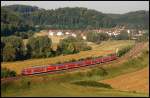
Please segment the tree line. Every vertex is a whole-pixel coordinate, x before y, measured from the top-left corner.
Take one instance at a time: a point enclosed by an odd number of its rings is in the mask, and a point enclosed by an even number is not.
[[[110,28],[114,27],[118,25],[125,25],[129,27],[138,28],[149,28],[149,11],[139,11],[131,12],[119,15],[117,14],[106,14],[99,12],[98,11],[80,7],[70,8],[68,7],[49,10],[41,9],[37,7],[32,6],[20,5],[10,5],[8,6],[2,6],[1,9],[1,34],[5,36],[9,35],[13,35],[16,32],[25,32],[29,30],[35,31],[37,29],[47,28],[54,29],[95,29],[106,28]]]
[[[109,39],[109,35],[106,33],[101,33],[93,32],[89,32],[85,35],[87,35],[87,41],[93,42],[97,44],[99,44],[103,41],[105,41]]]
[[[10,61],[23,60],[33,58],[41,58],[52,57],[57,56],[63,54],[72,54],[77,53],[81,51],[91,50],[90,49],[92,48],[86,44],[83,40],[77,38],[71,37],[66,38],[60,41],[60,42],[56,51],[55,52],[52,48],[52,41],[48,36],[34,37],[30,37],[28,40],[27,44],[25,45],[22,38],[20,37],[14,36],[11,36],[7,37],[2,37],[1,40],[1,60],[4,61]]]

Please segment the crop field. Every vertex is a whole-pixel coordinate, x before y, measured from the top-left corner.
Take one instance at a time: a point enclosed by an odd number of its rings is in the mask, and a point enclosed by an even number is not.
[[[130,97],[148,97],[148,90],[137,90],[137,88],[144,89],[146,88],[144,87],[149,87],[149,85],[146,81],[150,78],[146,75],[145,77],[145,72],[147,75],[147,69],[149,65],[149,52],[147,52],[147,49],[145,49],[141,51],[140,55],[137,54],[137,57],[135,57],[130,60],[126,60],[126,62],[122,63],[117,66],[113,66],[114,65],[118,63],[113,63],[109,65],[113,65],[112,66],[107,68],[106,66],[103,70],[98,67],[90,68],[92,69],[83,70],[79,70],[71,72],[66,72],[58,74],[51,75],[49,74],[42,75],[29,77],[24,77],[20,79],[12,81],[11,81],[1,84],[1,88],[2,96],[42,96],[40,97],[46,96],[44,97],[51,96],[56,96],[54,97],[61,96],[71,96],[77,96],[81,97],[92,96],[102,96],[100,97],[107,96],[112,96],[125,97],[123,96]],[[105,82],[103,81],[108,81],[110,78],[110,80],[114,78],[116,83],[119,84],[120,80],[116,80],[117,77],[121,77],[120,79],[125,80],[123,81],[132,80],[134,82],[139,78],[140,79],[144,79],[140,82],[140,86],[137,82],[132,87],[129,83],[130,89],[128,90],[120,89],[120,87],[116,88],[113,83]],[[29,82],[30,80],[31,84],[29,87],[27,84],[28,80]],[[103,73],[104,69],[107,74],[103,74]],[[135,77],[135,81],[134,80],[132,77]],[[136,84],[137,84],[136,88],[134,88]],[[129,82],[125,83],[128,85]],[[123,76],[125,77],[123,79],[122,75]]]
[[[107,79],[99,82],[101,82],[106,83],[111,85],[113,88],[123,90],[131,91],[142,92],[147,92],[148,94],[149,90],[149,85],[148,87],[149,83],[149,67],[147,67],[145,68],[135,72],[129,73],[122,75],[116,77],[111,79]]]
[[[19,74],[20,74],[22,69],[30,66],[44,65],[58,63],[56,62],[61,62],[68,61],[74,59],[79,60],[77,59],[89,57],[102,56],[107,54],[114,53],[116,49],[117,48],[122,49],[120,48],[125,47],[129,45],[134,45],[135,43],[134,41],[122,40],[120,41],[106,41],[105,43],[105,41],[98,45],[93,43],[88,43],[91,47],[92,45],[92,50],[86,51],[81,51],[80,53],[67,55],[61,55],[56,57],[50,58],[34,59],[27,60],[21,61],[9,62],[5,62],[1,63],[2,68],[3,67],[6,67],[12,70],[14,70]]]

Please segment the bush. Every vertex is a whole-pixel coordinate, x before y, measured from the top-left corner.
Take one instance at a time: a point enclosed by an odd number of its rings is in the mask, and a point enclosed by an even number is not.
[[[71,59],[73,60],[69,60],[72,62],[78,61],[75,59]]]
[[[132,47],[130,46],[126,46],[128,47],[125,47],[118,51],[117,55],[120,57],[122,56],[129,51]]]
[[[91,71],[94,75],[103,76],[107,75],[109,73],[103,68],[99,68],[101,69],[94,69]]]
[[[109,88],[113,88],[111,86],[107,84],[101,83],[94,81],[76,81],[78,82],[73,82],[73,84],[84,86],[98,87]]]
[[[87,41],[93,42],[97,44],[100,44],[101,42],[109,39],[109,37],[107,33],[104,33],[100,32],[102,33],[92,32],[88,32],[87,35]]]
[[[80,58],[79,61],[85,60],[84,59],[84,58]]]
[[[8,69],[6,68],[2,68],[1,72],[1,76],[2,78],[11,77],[15,77],[16,76],[16,72]]]
[[[63,63],[59,61],[55,64],[61,64]]]
[[[86,57],[86,59],[92,59],[94,57]]]
[[[78,40],[80,39],[72,37],[68,37],[60,41],[59,45],[58,43],[57,52],[60,54],[69,54],[80,53],[78,52],[82,51],[90,50],[92,48],[90,46],[86,46],[88,45],[82,40]]]

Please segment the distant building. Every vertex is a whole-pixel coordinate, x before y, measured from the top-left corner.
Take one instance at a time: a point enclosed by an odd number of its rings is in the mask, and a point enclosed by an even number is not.
[[[57,32],[56,36],[57,35],[58,36],[62,36],[64,34],[61,32]]]
[[[130,33],[130,30],[127,30],[128,34]]]
[[[82,37],[85,41],[87,39],[86,36],[82,36]]]
[[[110,36],[113,34],[111,33],[106,33]]]
[[[54,32],[50,31],[48,33],[49,36],[53,36],[54,34]]]
[[[76,37],[77,35],[73,33],[72,32],[71,36]]]
[[[142,31],[139,30],[139,34],[142,34]]]
[[[66,36],[67,35],[71,34],[69,32],[65,32]]]
[[[119,35],[119,33],[114,33],[115,36]]]

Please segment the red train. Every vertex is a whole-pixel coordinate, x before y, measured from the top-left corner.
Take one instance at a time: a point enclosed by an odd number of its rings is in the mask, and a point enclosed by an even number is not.
[[[108,62],[113,60],[117,59],[117,58],[116,54],[112,54],[109,56],[96,58],[94,59],[88,59],[80,61],[66,63],[60,64],[56,64],[44,66],[38,66],[26,68],[22,70],[22,75],[30,75],[43,73],[52,72],[63,70],[71,69],[76,68],[87,66],[96,64]]]

